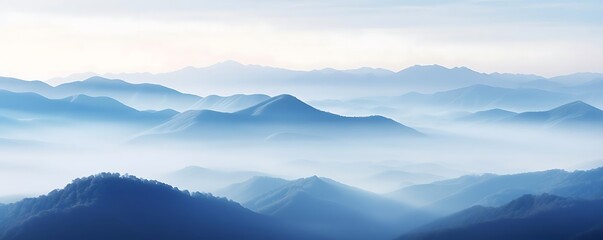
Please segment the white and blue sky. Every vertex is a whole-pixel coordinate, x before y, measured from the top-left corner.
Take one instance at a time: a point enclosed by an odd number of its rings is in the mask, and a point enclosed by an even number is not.
[[[549,76],[580,72],[603,72],[603,3],[599,0],[508,0],[399,0],[311,0],[289,1],[267,0],[225,0],[215,1],[193,0],[0,0],[0,75],[42,80],[81,72],[162,72],[175,70],[187,66],[204,66],[226,60],[303,70],[331,67],[343,69],[366,66],[387,68],[395,71],[417,64],[438,64],[446,66],[465,66],[484,72],[532,73]]]

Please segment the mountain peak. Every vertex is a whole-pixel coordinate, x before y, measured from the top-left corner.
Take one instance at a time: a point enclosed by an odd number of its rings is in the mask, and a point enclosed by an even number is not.
[[[237,67],[241,67],[245,66],[245,65],[236,61],[232,60],[228,60],[221,62],[212,65],[209,67],[219,67],[228,68]]]
[[[97,76],[93,76],[88,78],[82,81],[85,82],[100,82],[113,81],[117,81],[117,80],[105,78],[106,77]]]
[[[553,109],[549,111],[551,114],[561,116],[572,116],[576,115],[595,114],[602,114],[603,116],[603,111],[597,108],[582,101],[573,101],[575,102],[568,103]]]
[[[416,71],[421,71],[440,70],[451,70],[443,66],[435,64],[431,64],[433,65],[414,65],[410,67],[404,69],[399,72]]]
[[[568,103],[561,106],[555,109],[573,109],[592,110],[599,110],[599,109],[582,101],[573,101],[575,102]]]
[[[93,76],[81,81],[77,82],[79,81],[69,83],[65,83],[58,86],[62,86],[79,85],[78,83],[85,84],[89,84],[97,86],[122,86],[131,84],[127,82],[119,79],[111,79],[99,76]]]
[[[262,117],[268,117],[275,118],[273,117],[286,118],[314,118],[318,114],[329,114],[318,110],[291,95],[283,94],[271,98],[267,100],[249,108],[236,112],[239,114]]]
[[[315,175],[305,178],[302,179],[306,182],[313,182],[322,181],[322,179],[316,175]]]

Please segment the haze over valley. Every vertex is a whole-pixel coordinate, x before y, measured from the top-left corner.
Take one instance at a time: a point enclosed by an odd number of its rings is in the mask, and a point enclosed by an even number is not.
[[[603,239],[603,43],[603,5],[598,1],[364,1],[204,1],[26,0],[2,3],[0,10],[0,155],[0,240],[62,240],[275,239],[376,240],[479,239],[572,240]]]

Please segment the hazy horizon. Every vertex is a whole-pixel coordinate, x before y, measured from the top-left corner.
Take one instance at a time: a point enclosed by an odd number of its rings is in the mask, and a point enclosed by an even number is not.
[[[148,2],[92,1],[27,1],[3,1],[0,29],[3,35],[0,50],[11,58],[0,58],[0,75],[31,79],[44,79],[82,72],[166,72],[186,66],[204,66],[231,59],[245,63],[304,70],[327,68],[348,69],[366,66],[398,70],[402,67],[418,64],[437,64],[445,66],[465,66],[485,72],[531,73],[546,76],[562,75],[577,72],[603,72],[600,63],[603,49],[599,43],[603,40],[603,19],[600,15],[601,7],[596,1],[551,1],[511,2],[462,0],[449,2],[441,1],[361,1],[353,2],[304,0],[293,3],[262,1],[254,4],[233,0],[217,3],[181,0],[166,4],[159,1]],[[59,55],[64,61],[53,61]]]

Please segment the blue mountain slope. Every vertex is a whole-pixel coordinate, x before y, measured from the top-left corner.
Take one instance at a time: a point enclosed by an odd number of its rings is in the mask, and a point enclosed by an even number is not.
[[[403,188],[389,195],[401,201],[421,205],[428,209],[445,214],[453,212],[476,205],[500,206],[524,194],[533,194],[548,193],[568,197],[575,197],[589,199],[595,199],[603,197],[603,168],[591,169],[593,170],[568,172],[561,170],[554,170],[507,175],[495,175],[491,174],[479,176],[466,176],[455,179],[440,181],[428,184],[417,185]]]
[[[519,109],[550,108],[571,100],[573,97],[569,95],[541,90],[535,89],[514,89],[488,86],[486,85],[475,85],[467,87],[443,92],[434,93],[426,101],[428,104],[442,107],[468,109],[473,110],[478,110],[492,108]]]
[[[577,239],[589,235],[595,239],[600,239],[603,234],[590,230],[603,224],[603,200],[581,200],[564,198],[545,194],[540,196],[526,195],[522,196],[501,207],[496,208],[476,206],[444,218],[422,227],[397,239],[418,239],[445,239],[449,240],[462,239],[544,239],[554,240]]]
[[[310,123],[314,121],[324,122],[325,121],[335,121],[343,119],[341,116],[318,110],[294,97],[290,95],[280,95],[243,110],[236,112],[236,115],[257,117],[266,120],[278,120],[297,121],[304,122],[311,121]]]
[[[577,73],[550,78],[550,80],[556,82],[568,85],[569,86],[574,86],[589,82],[590,81],[598,79],[603,79],[603,74],[601,73],[593,73],[583,72],[581,73]]]
[[[45,196],[20,201],[16,203],[0,206],[0,238],[8,240],[17,239],[59,239],[63,240],[90,239],[125,239],[131,240],[142,239],[280,239],[312,239],[317,237],[304,233],[268,217],[254,213],[233,202],[206,194],[182,192],[168,185],[153,181],[143,180],[128,176],[120,176],[116,174],[101,174],[73,181],[63,189],[54,191]]]
[[[27,81],[19,79],[13,78],[4,77],[0,77],[0,89],[13,92],[32,92],[44,94],[51,92],[53,87],[41,81]]]
[[[310,230],[317,231],[333,237],[344,239],[389,239],[398,232],[400,225],[413,225],[404,217],[409,215],[409,209],[378,195],[367,192],[324,178],[314,176],[293,181],[286,184],[246,202],[242,204],[255,211],[280,218],[287,221],[294,222],[298,225]],[[422,215],[416,215],[413,221],[420,223]]]
[[[64,97],[77,94],[83,94],[91,96],[105,96],[113,98],[128,105],[138,109],[154,109],[159,110],[169,108],[179,110],[185,110],[193,104],[201,99],[201,97],[189,94],[185,94],[169,88],[160,85],[150,84],[134,84],[116,79],[108,79],[100,77],[92,77],[85,80],[62,84],[55,87],[51,95],[55,97]]]
[[[270,98],[269,96],[261,94],[256,94],[248,95],[238,94],[231,96],[223,97],[221,96],[211,95],[199,100],[195,103],[189,107],[189,110],[210,110],[222,112],[234,112],[251,107]]]
[[[272,94],[287,92],[301,96],[311,96],[323,98],[355,97],[366,96],[368,91],[373,95],[391,95],[400,94],[400,90],[427,92],[443,91],[478,84],[486,84],[494,86],[517,88],[518,87],[537,87],[543,85],[547,88],[550,84],[545,78],[533,75],[507,74],[494,73],[490,74],[480,73],[464,67],[448,68],[436,65],[426,66],[413,66],[394,73],[388,70],[367,68],[363,68],[347,70],[326,69],[306,71],[299,71],[270,67],[243,64],[232,61],[227,61],[205,67],[188,67],[172,72],[155,74],[145,73],[121,74],[106,74],[105,77],[123,79],[134,82],[150,82],[162,84],[179,89],[186,89],[205,94],[225,93],[226,90],[230,94],[241,92],[262,92]],[[527,84],[536,79],[546,84]],[[346,86],[346,91],[341,91],[341,86]]]
[[[156,123],[164,120],[172,116],[174,112],[165,111],[161,112],[141,112],[127,106],[113,99],[105,97],[91,97],[84,95],[79,95],[61,99],[49,99],[34,93],[17,93],[0,90],[0,114],[18,119],[23,118],[57,119],[75,121],[85,120],[88,121],[139,121],[136,123]]]
[[[435,89],[449,89],[459,87],[466,86],[480,82],[486,83],[491,81],[490,77],[487,74],[479,73],[464,67],[447,68],[439,65],[417,65],[402,70],[396,73],[393,78],[401,81],[401,84],[419,91],[427,91]]]
[[[547,111],[537,112],[524,112],[507,119],[506,121],[514,123],[520,123],[535,124],[547,126],[564,127],[572,127],[584,125],[589,126],[603,126],[603,111],[581,101],[575,101]]]
[[[206,110],[185,112],[176,116],[169,121],[149,131],[145,134],[158,136],[165,135],[169,137],[175,136],[200,138],[209,137],[215,138],[226,137],[235,137],[240,138],[251,137],[264,139],[274,134],[283,132],[319,136],[377,136],[381,137],[392,136],[398,137],[405,136],[417,136],[422,135],[415,130],[384,117],[379,116],[361,117],[345,117],[318,110],[290,95],[281,95],[269,99],[254,106],[234,113],[224,113]]]
[[[219,196],[223,196],[238,202],[242,203],[247,202],[264,194],[268,192],[272,191],[289,183],[289,181],[283,179],[277,178],[268,177],[260,176],[255,176],[243,182],[230,185],[222,189],[220,189],[214,192],[213,193]]]
[[[197,166],[189,166],[170,173],[161,179],[170,184],[183,188],[196,191],[208,191],[212,192],[215,190],[223,188],[232,184],[241,182],[256,176],[265,176],[268,174],[254,171],[227,171],[215,170]]]
[[[489,122],[497,122],[510,117],[517,115],[517,113],[500,109],[496,108],[498,109],[494,109],[476,112],[460,118],[459,120],[461,121],[472,122],[480,122],[484,123]]]

